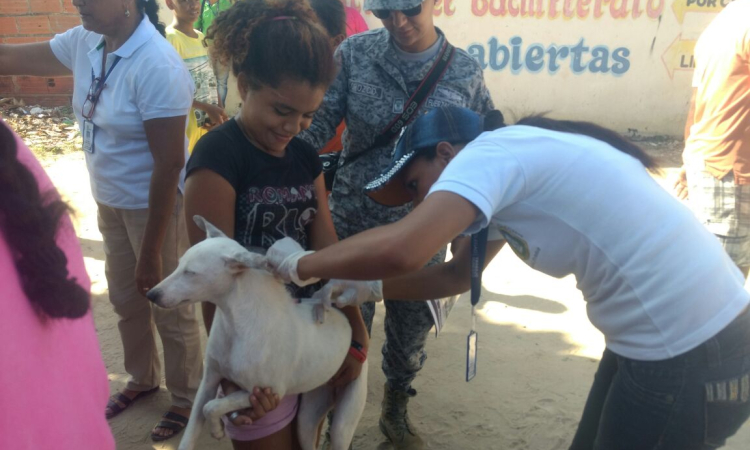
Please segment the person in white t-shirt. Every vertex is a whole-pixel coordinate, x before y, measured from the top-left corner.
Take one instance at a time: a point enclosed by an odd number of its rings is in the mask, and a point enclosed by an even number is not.
[[[130,376],[126,386],[110,398],[105,414],[108,420],[128,408],[133,402],[159,390],[161,365],[154,330],[154,323],[163,343],[166,384],[172,395],[172,406],[151,432],[154,441],[169,439],[184,428],[201,378],[202,364],[199,329],[193,305],[171,310],[152,307],[144,294],[174,269],[187,246],[187,238],[182,208],[182,189],[187,146],[185,132],[186,120],[193,98],[194,84],[182,60],[164,37],[164,26],[158,22],[156,0],[101,0],[84,2],[73,0],[83,24],[57,35],[49,42],[19,45],[0,45],[0,75],[73,76],[74,86],[72,105],[83,135],[83,149],[90,176],[92,192],[98,207],[98,223],[103,239],[109,297],[119,318],[118,326],[123,344],[125,369]]]
[[[699,223],[690,210],[659,186],[646,169],[655,170],[654,162],[639,148],[616,133],[593,124],[534,117],[523,119],[513,126],[503,126],[500,114],[489,114],[486,119],[461,107],[438,108],[414,121],[398,142],[390,167],[367,187],[380,202],[411,199],[420,206],[400,221],[364,232],[307,256],[284,240],[269,249],[268,260],[281,277],[307,283],[317,278],[370,280],[402,276],[382,282],[333,281],[327,289],[338,304],[349,304],[382,298],[425,299],[460,293],[468,288],[468,260],[450,269],[447,264],[416,272],[434,252],[460,234],[472,234],[489,226],[488,260],[498,252],[500,238],[507,241],[515,253],[532,268],[559,278],[573,273],[585,298],[589,319],[604,334],[607,346],[602,362],[604,372],[616,366],[612,375],[595,380],[581,426],[595,427],[590,436],[575,443],[573,448],[616,449],[704,449],[720,447],[750,417],[750,294],[743,288],[744,278],[712,234]]]

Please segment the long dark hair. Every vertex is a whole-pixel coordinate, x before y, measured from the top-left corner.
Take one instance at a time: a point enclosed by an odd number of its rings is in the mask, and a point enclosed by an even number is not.
[[[157,30],[162,36],[166,37],[166,28],[164,24],[159,21],[158,13],[159,7],[157,0],[136,0],[136,7],[146,15]]]
[[[335,77],[337,69],[333,59],[333,50],[327,33],[318,23],[316,15],[307,2],[296,0],[253,0],[237,2],[229,9],[219,14],[207,31],[206,39],[213,41],[213,54],[221,64],[228,65],[236,76],[244,75],[253,90],[257,90],[263,86],[278,87],[283,80],[306,81],[313,87],[328,87]]]
[[[68,274],[66,254],[58,247],[55,239],[61,217],[69,211],[67,205],[53,192],[43,196],[33,174],[17,158],[17,150],[15,136],[4,123],[0,122],[0,229],[15,261],[15,265],[24,291],[34,309],[41,318],[79,318],[86,314],[90,305],[88,293]]]
[[[618,133],[609,129],[590,122],[580,121],[559,120],[551,119],[542,115],[532,115],[523,118],[516,123],[516,125],[523,125],[536,127],[554,131],[576,134],[585,135],[606,143],[618,150],[635,158],[641,162],[645,168],[652,172],[659,172],[658,164],[636,144],[628,140]]]
[[[530,126],[560,132],[585,135],[606,143],[612,147],[635,158],[641,162],[646,169],[653,173],[659,173],[660,169],[657,163],[637,145],[628,140],[618,133],[614,131],[590,122],[549,119],[542,114],[537,114],[522,118],[515,124]],[[491,110],[484,117],[484,131],[492,131],[507,126],[501,112],[497,110]],[[436,147],[421,150],[419,156],[431,160],[435,158],[437,154]],[[466,142],[454,142],[451,144],[462,144]]]

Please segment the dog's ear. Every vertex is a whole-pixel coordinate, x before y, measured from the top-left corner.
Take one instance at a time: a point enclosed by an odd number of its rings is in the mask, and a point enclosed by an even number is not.
[[[266,258],[261,255],[245,251],[241,251],[229,256],[223,257],[224,265],[234,274],[238,274],[248,269],[267,269]]]
[[[227,237],[222,231],[213,225],[200,215],[196,215],[192,217],[198,228],[207,233],[207,238]]]

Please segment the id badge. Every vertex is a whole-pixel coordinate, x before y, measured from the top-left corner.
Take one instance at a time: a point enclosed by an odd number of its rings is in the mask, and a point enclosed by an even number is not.
[[[477,339],[478,335],[475,331],[471,331],[467,338],[467,355],[466,378],[467,382],[471,381],[476,375],[477,371]]]
[[[94,152],[94,131],[95,127],[94,123],[89,120],[84,120],[83,127],[83,143],[82,147],[85,152],[92,153]]]

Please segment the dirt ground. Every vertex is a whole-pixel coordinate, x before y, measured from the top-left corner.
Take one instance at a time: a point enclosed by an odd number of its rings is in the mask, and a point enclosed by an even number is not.
[[[464,382],[466,336],[470,325],[470,309],[467,298],[462,298],[456,306],[443,332],[438,339],[430,338],[427,347],[428,361],[414,384],[419,393],[410,404],[411,417],[430,448],[438,450],[479,449],[558,450],[567,448],[572,437],[603,346],[602,335],[590,325],[585,315],[585,305],[572,277],[554,279],[534,272],[519,261],[506,248],[485,272],[483,300],[479,307],[479,361],[477,377],[470,383]],[[95,206],[91,198],[86,170],[81,152],[53,154],[43,157],[43,163],[62,194],[76,210],[76,225],[93,285],[95,321],[113,393],[126,382],[115,315],[108,302],[101,237],[97,231]],[[149,431],[169,405],[169,393],[162,387],[161,393],[143,400],[110,422],[120,450],[175,449],[179,439],[156,445],[149,440]],[[375,322],[371,349],[368,403],[356,434],[354,450],[382,450],[391,448],[378,430],[377,422],[384,378],[380,369],[381,358],[383,307],[379,304]],[[671,140],[651,141],[640,143],[664,164],[669,179],[679,163],[680,142]],[[750,426],[749,422],[725,447],[730,450],[750,449]],[[205,432],[199,444],[201,449],[231,449],[229,441],[216,442]]]

